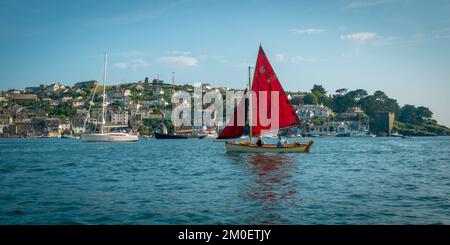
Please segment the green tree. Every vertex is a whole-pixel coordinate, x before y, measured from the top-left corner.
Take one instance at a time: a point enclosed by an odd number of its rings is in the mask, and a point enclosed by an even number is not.
[[[420,106],[416,108],[416,121],[420,124],[422,124],[431,120],[433,113],[426,107]]]
[[[378,90],[374,92],[374,95],[377,100],[384,101],[389,97],[382,91],[381,91]]]
[[[340,88],[342,89],[338,89],[335,91],[338,95],[339,94],[345,95],[348,91],[348,89],[344,88]]]
[[[374,95],[369,95],[360,100],[359,103],[358,103],[361,108],[369,117],[373,117],[377,111],[378,112],[385,111],[384,109],[383,102],[378,100],[377,99]]]
[[[323,87],[324,86],[320,85],[314,84],[313,88],[311,90],[312,93],[316,93],[317,92],[323,95],[326,95],[327,92],[326,91]]]
[[[413,124],[416,124],[417,122],[416,107],[413,105],[406,104],[401,108],[398,119],[401,122]]]
[[[341,113],[346,111],[350,108],[354,107],[356,104],[353,98],[347,93],[346,95],[342,96],[337,96],[333,97],[333,99],[331,105],[332,110],[338,113]]]
[[[365,113],[371,117],[377,112],[394,112],[397,116],[400,110],[400,107],[395,99],[389,98],[384,92],[380,91],[375,91],[373,95],[366,96],[360,99],[357,103],[365,112]],[[360,97],[365,94],[365,90],[361,90],[355,94],[360,94],[356,97]]]
[[[383,103],[384,105],[384,109],[385,111],[394,112],[396,117],[398,117],[398,115],[401,109],[397,101],[397,100],[390,98],[386,98]]]
[[[318,102],[317,96],[316,95],[312,93],[308,93],[308,94],[304,96],[303,100],[305,104],[317,104]]]
[[[66,118],[70,118],[74,116],[76,114],[76,110],[70,103],[66,102],[64,103],[60,103],[55,109],[55,110],[50,112],[49,114],[58,116]]]
[[[303,98],[298,96],[294,97],[290,100],[290,103],[294,105],[298,105],[303,103]],[[225,103],[225,100],[224,101]]]
[[[354,90],[347,93],[346,95],[350,96],[354,101],[358,101],[367,96],[368,94],[366,90],[362,89],[356,89],[358,90]]]
[[[322,103],[324,106],[331,107],[332,105],[333,99],[331,97],[327,96],[323,96],[319,98],[318,99],[318,103]]]

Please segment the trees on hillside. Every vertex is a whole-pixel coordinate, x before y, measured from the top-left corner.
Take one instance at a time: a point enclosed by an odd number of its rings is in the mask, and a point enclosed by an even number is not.
[[[326,90],[322,87],[324,86],[320,85],[314,84],[313,88],[311,89],[311,93],[316,93],[316,92],[323,95],[326,95]]]
[[[431,120],[433,113],[426,107],[420,106],[416,108],[414,105],[411,105],[407,104],[402,107],[399,113],[398,121],[406,123],[408,123],[416,125],[420,125],[425,123]]]
[[[373,117],[378,112],[394,112],[397,120],[401,122],[417,125],[421,125],[427,123],[432,123],[432,119],[433,113],[426,107],[422,106],[416,107],[413,105],[405,105],[401,108],[396,99],[390,98],[387,94],[382,91],[378,90],[371,95],[369,95],[365,89],[358,89],[350,91],[345,88],[337,89],[335,95],[331,96],[326,95],[326,91],[322,85],[315,84],[311,90],[311,93],[309,93],[303,97],[303,104],[315,104],[322,103],[327,106],[337,113],[343,113],[356,106],[360,107],[369,117]],[[301,100],[296,101],[301,103]]]
[[[318,102],[317,96],[313,93],[308,93],[308,94],[304,96],[303,100],[304,104],[317,104]]]

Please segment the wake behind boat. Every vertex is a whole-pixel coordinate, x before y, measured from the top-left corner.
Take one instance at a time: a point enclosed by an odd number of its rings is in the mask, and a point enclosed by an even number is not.
[[[247,124],[249,128],[249,141],[245,142],[237,142],[231,141],[225,142],[226,152],[275,152],[279,153],[288,152],[309,152],[313,141],[306,143],[295,142],[291,144],[285,144],[281,145],[275,144],[255,144],[251,141],[253,136],[259,136],[272,130],[286,129],[292,127],[300,125],[300,122],[282,87],[282,86],[275,73],[261,46],[260,45],[256,65],[254,70],[253,83],[250,76],[251,68],[249,66],[249,84],[248,91],[254,91],[256,96],[256,101],[253,102],[252,96],[248,96],[248,117]],[[266,125],[263,125],[257,117],[260,112],[262,106],[266,109],[271,108],[270,101],[260,99],[260,92],[265,92],[270,94],[273,91],[278,93],[279,108],[278,123],[278,128],[272,128]],[[244,127],[237,124],[237,112],[246,110],[239,110],[246,106],[246,99],[247,89],[244,96],[239,103],[238,108],[235,109],[233,117],[229,121],[217,139],[229,139],[241,137],[244,133]],[[256,122],[256,125],[252,125],[250,122]],[[256,111],[255,115],[251,112]]]

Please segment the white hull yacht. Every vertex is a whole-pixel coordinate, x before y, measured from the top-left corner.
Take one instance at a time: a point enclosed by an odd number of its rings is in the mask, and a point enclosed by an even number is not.
[[[131,142],[138,141],[138,136],[129,134],[127,133],[98,133],[96,134],[82,134],[80,138],[82,142]]]
[[[81,134],[80,139],[83,142],[133,142],[138,141],[138,136],[122,132],[113,132],[109,133],[104,131],[105,125],[105,118],[106,96],[105,90],[106,76],[107,60],[107,56],[105,53],[103,80],[103,94],[102,111],[100,129],[100,133],[87,133]],[[86,129],[86,123],[89,116],[95,93],[97,86],[94,91],[94,94],[92,98],[87,116],[85,120],[84,127]]]

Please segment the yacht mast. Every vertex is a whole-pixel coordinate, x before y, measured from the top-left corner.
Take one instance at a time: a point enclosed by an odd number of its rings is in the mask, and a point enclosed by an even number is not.
[[[105,53],[104,64],[103,82],[103,94],[102,111],[102,119],[101,130],[101,134],[105,133],[104,132],[105,118],[105,108],[106,98],[106,94],[105,89],[106,91],[105,85],[106,81],[107,63],[107,53]]]
[[[252,107],[252,95],[251,90],[252,92],[251,72],[252,67],[250,65],[248,68],[249,82],[249,86],[247,95],[249,95],[248,99],[249,101],[249,110],[248,114],[249,132],[249,141],[251,144],[252,140],[252,112],[253,108]]]

